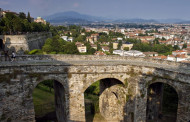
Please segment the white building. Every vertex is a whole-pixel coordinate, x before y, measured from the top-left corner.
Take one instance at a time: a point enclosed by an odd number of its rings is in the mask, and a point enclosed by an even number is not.
[[[61,36],[62,39],[66,41],[67,41],[68,37],[66,36]]]
[[[124,56],[128,56],[141,57],[145,57],[145,53],[144,55],[142,52],[135,50],[129,50],[131,51],[126,51],[124,52]]]
[[[123,50],[115,50],[114,49],[113,54],[117,54],[118,55],[123,56],[124,52]]]
[[[141,57],[145,57],[145,56],[142,52],[135,50],[126,51],[120,50],[115,50],[114,49],[113,54],[117,54],[121,56],[130,56]]]

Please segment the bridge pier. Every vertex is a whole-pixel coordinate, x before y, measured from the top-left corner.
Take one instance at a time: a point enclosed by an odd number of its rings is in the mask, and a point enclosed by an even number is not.
[[[56,115],[58,122],[67,122],[67,118],[66,105],[66,101],[65,90],[63,86],[59,82],[55,81],[54,80],[54,84],[55,100],[55,107]]]
[[[162,111],[162,107],[163,93],[163,84],[161,83],[154,83],[156,84],[151,84],[148,89],[148,93],[146,94],[148,94],[147,98],[148,96],[147,101],[147,112],[146,117],[147,115],[147,120],[155,120],[162,119],[158,117],[161,116]]]
[[[100,112],[103,117],[108,121],[118,121],[120,122],[124,120],[124,115],[125,111],[124,111],[126,100],[126,89],[122,83],[121,81],[115,79],[107,78],[100,81],[100,89],[99,106]]]

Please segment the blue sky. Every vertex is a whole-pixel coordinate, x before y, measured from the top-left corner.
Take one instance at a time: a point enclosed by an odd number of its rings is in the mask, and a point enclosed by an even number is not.
[[[2,8],[5,10],[9,10],[19,12],[21,11],[26,13],[29,11],[33,17],[50,15],[54,13],[68,11],[75,11],[80,13],[85,14],[96,16],[108,17],[121,18],[133,18],[154,19],[166,19],[170,18],[190,20],[190,0],[0,0],[0,8]]]

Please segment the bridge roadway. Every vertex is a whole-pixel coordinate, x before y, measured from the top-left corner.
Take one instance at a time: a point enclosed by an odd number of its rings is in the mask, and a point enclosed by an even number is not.
[[[14,61],[12,62],[8,61],[4,61],[0,63],[0,66],[7,66],[5,67],[12,66],[19,66],[36,65],[34,66],[41,65],[53,65],[76,66],[93,66],[91,65],[95,66],[95,65],[99,66],[103,65],[104,66],[124,65],[139,66],[150,67],[162,69],[169,71],[185,74],[190,74],[190,67],[184,66],[178,66],[174,64],[172,65],[159,63],[143,61],[125,60],[65,60],[59,61],[53,60],[55,61],[49,60],[30,60],[28,61]]]

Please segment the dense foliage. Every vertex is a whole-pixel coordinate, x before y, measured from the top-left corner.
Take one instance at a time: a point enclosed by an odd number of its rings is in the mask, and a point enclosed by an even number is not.
[[[26,13],[20,12],[18,16],[12,13],[6,13],[5,17],[3,17],[0,21],[0,34],[20,34],[30,32],[40,32],[49,31],[50,27],[49,29],[49,23],[45,24],[47,25],[41,23],[31,22],[31,18],[29,12],[27,16],[24,14]]]

